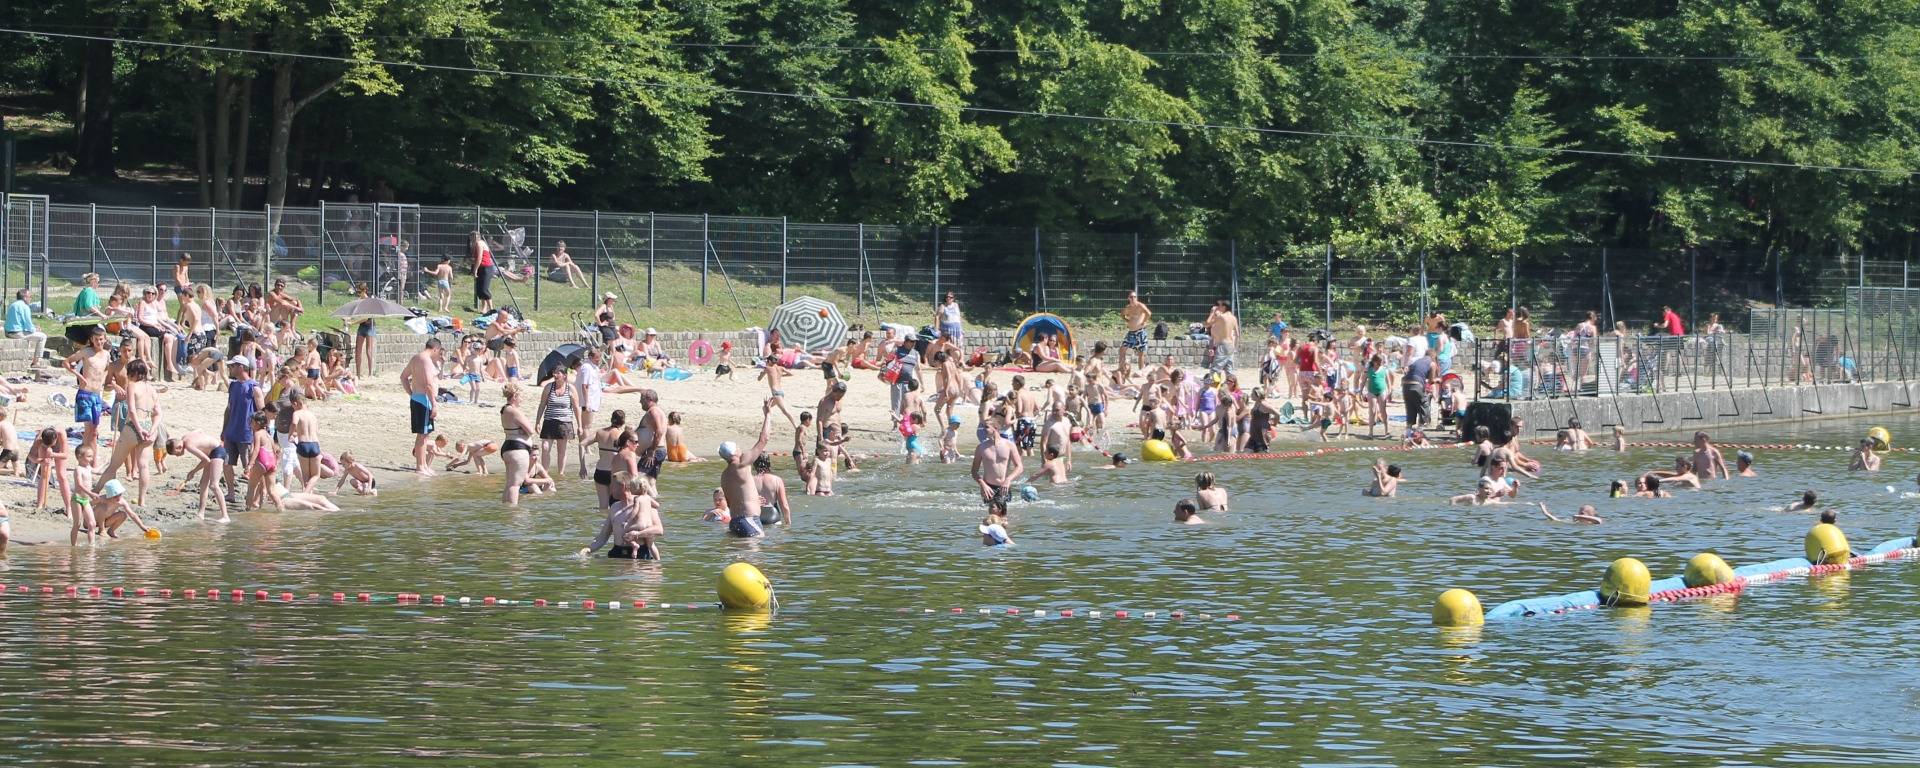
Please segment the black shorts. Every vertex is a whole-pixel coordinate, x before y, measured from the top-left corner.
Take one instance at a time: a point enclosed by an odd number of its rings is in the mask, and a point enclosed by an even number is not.
[[[526,443],[517,439],[505,439],[499,451],[503,454],[516,451],[531,452],[531,447]]]
[[[222,446],[215,448],[209,452],[208,457],[210,461],[226,461],[230,458],[226,447]]]
[[[548,440],[568,440],[573,439],[575,430],[574,423],[548,419],[543,422],[540,432],[540,438]]]
[[[474,276],[474,296],[477,301],[492,301],[492,296],[490,284],[494,267],[478,267]]]
[[[823,363],[821,369],[825,380],[832,382],[837,379],[837,366],[833,363]]]
[[[650,478],[658,479],[661,468],[667,457],[667,450],[663,447],[658,447],[649,455],[643,455],[639,458],[638,465],[641,472]]]
[[[417,435],[432,434],[434,427],[432,416],[432,407],[417,400],[410,398],[410,433]]]
[[[608,551],[607,558],[614,559],[657,560],[656,554],[650,546],[632,546],[623,544],[611,547]]]
[[[17,452],[12,449],[0,449],[0,463],[17,461],[18,457]]]
[[[604,470],[596,469],[593,473],[593,481],[596,485],[607,486],[611,486],[613,479],[613,473],[609,470]]]

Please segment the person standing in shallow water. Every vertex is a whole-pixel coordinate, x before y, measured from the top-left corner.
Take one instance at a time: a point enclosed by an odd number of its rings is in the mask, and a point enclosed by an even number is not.
[[[752,466],[764,452],[771,437],[771,401],[763,403],[763,418],[758,439],[751,448],[743,451],[732,441],[723,442],[718,449],[719,458],[725,463],[721,473],[721,487],[732,516],[729,521],[729,534],[738,537],[753,537],[763,535],[765,530],[758,519],[761,505],[757,486],[752,475]]]

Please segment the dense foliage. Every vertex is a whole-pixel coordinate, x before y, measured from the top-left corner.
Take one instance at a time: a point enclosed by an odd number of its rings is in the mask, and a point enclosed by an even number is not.
[[[1355,0],[685,0],[53,0],[9,5],[7,27],[321,55],[311,60],[8,34],[0,84],[72,105],[74,173],[103,176],[130,162],[169,162],[199,172],[207,204],[256,206],[262,202],[235,179],[265,176],[265,203],[376,194],[401,200],[787,215],[801,220],[984,224],[1231,238],[1275,253],[1298,244],[1471,256],[1542,244],[1671,249],[1710,243],[1749,253],[1908,255],[1920,199],[1906,170],[1920,168],[1920,4],[1910,0],[1623,1]],[[1645,158],[1648,154],[1880,169],[1879,173]]]

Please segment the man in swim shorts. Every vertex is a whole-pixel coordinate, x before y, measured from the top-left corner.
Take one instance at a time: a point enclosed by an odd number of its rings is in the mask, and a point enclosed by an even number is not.
[[[416,461],[416,473],[423,477],[433,475],[426,447],[429,435],[433,432],[437,409],[435,397],[442,352],[440,339],[430,338],[425,344],[423,350],[415,355],[404,368],[399,382],[409,396],[410,430],[414,437],[413,455]]]
[[[254,378],[254,363],[247,355],[236,355],[226,361],[231,380],[228,386],[228,402],[224,413],[221,437],[223,445],[230,457],[221,468],[223,479],[226,489],[224,498],[227,505],[240,505],[235,477],[236,467],[243,470],[251,466],[254,459],[252,419],[266,404],[265,391]]]
[[[669,424],[665,410],[660,406],[658,393],[651,389],[643,389],[641,393],[642,414],[635,426],[636,447],[639,468],[649,479],[657,479],[662,465],[666,460],[667,454],[665,438]]]
[[[1122,344],[1123,350],[1120,356],[1122,369],[1125,370],[1126,350],[1132,350],[1136,356],[1135,368],[1145,368],[1144,356],[1147,346],[1147,328],[1153,313],[1144,303],[1140,301],[1136,292],[1129,291],[1127,302],[1121,313],[1122,318],[1126,323],[1127,331]]]
[[[1023,475],[1024,467],[1020,453],[1006,430],[996,425],[990,428],[987,438],[976,448],[971,469],[971,476],[980,491],[982,500],[990,505],[996,502],[1004,504],[1011,497],[1011,485]]]
[[[106,373],[111,354],[108,350],[108,337],[104,326],[94,325],[89,335],[87,344],[70,355],[63,366],[76,377],[76,394],[74,400],[74,421],[83,425],[82,445],[94,445],[97,439],[99,422],[106,412],[107,407],[102,394],[105,390]]]
[[[752,448],[742,452],[733,441],[722,442],[717,452],[724,465],[721,473],[720,484],[731,514],[729,521],[729,535],[741,537],[752,537],[762,535],[764,531],[759,521],[760,501],[757,484],[751,474],[751,467],[764,453],[771,436],[771,406],[763,402],[763,421],[758,440]]]

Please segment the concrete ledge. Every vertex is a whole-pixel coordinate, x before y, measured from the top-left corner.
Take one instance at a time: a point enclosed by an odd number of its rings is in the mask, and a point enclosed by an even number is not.
[[[1511,415],[1526,419],[1528,437],[1549,436],[1575,416],[1598,441],[1616,424],[1633,434],[1694,431],[1699,429],[1853,417],[1882,413],[1913,412],[1920,407],[1920,385],[1913,382],[1875,382],[1871,383],[1816,385],[1607,397],[1560,398],[1495,404],[1508,407]]]

